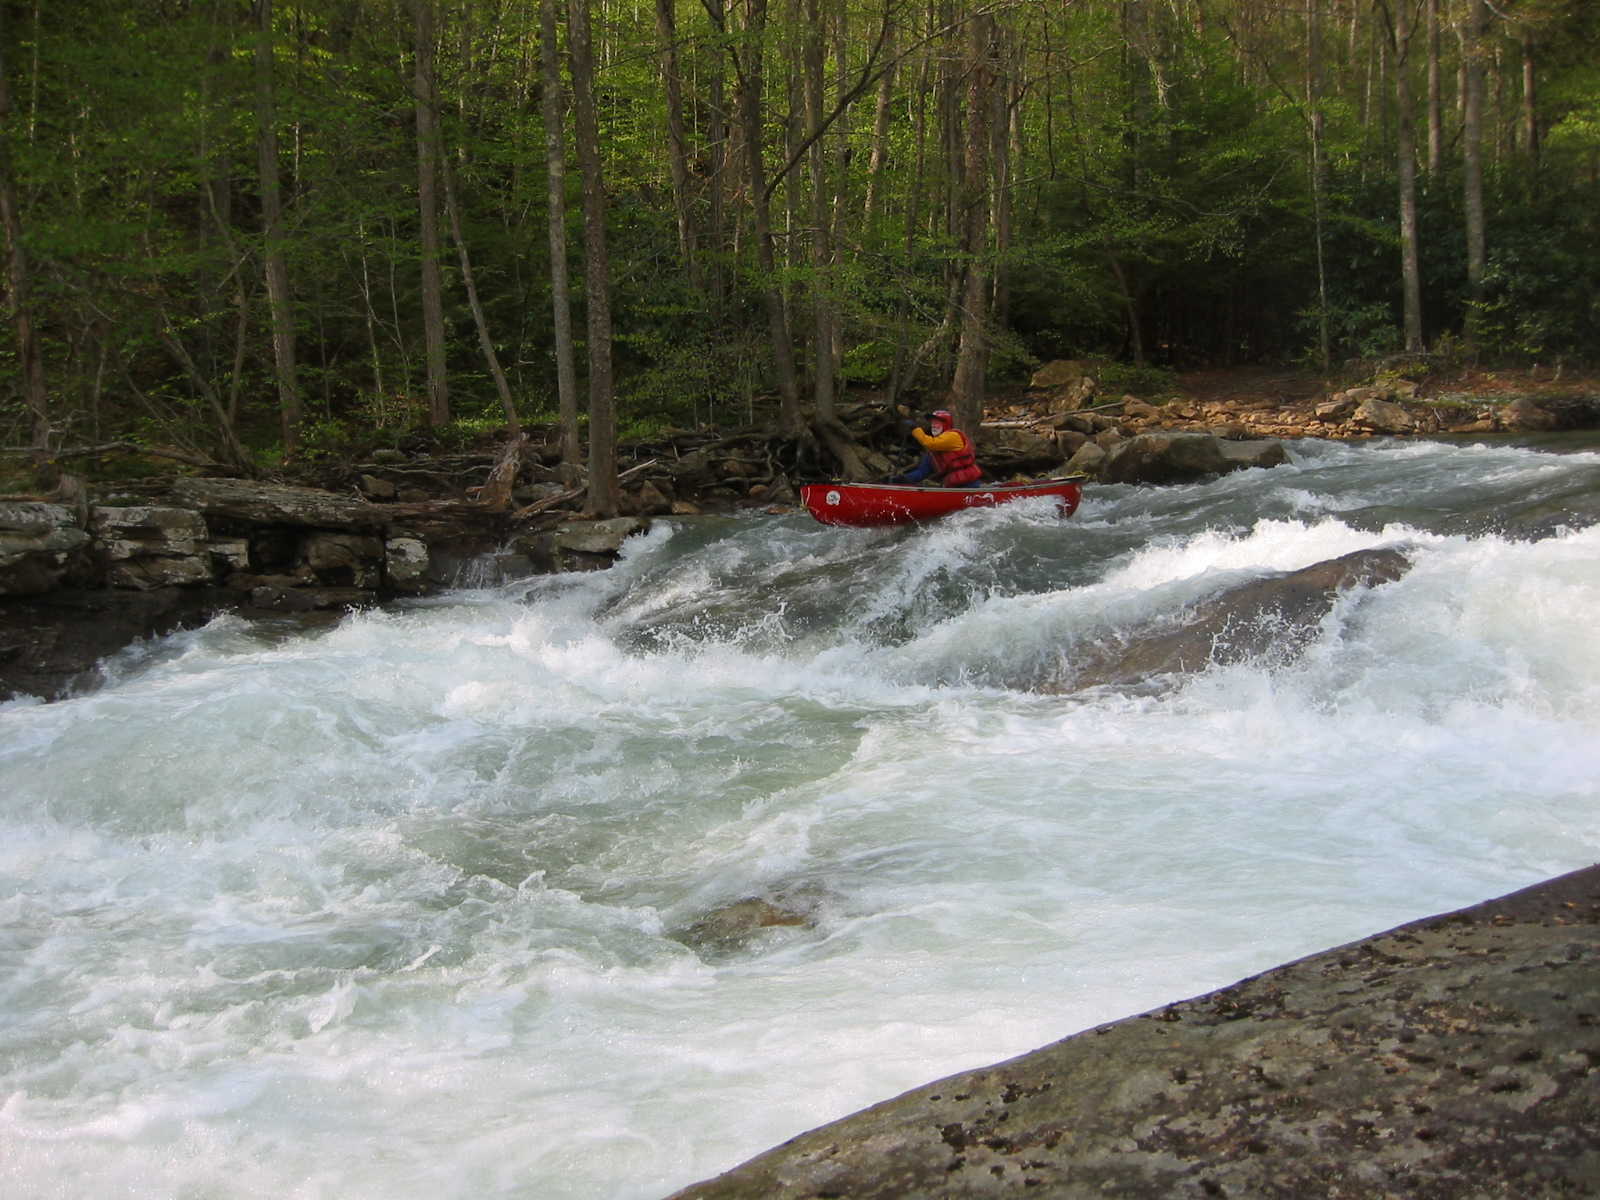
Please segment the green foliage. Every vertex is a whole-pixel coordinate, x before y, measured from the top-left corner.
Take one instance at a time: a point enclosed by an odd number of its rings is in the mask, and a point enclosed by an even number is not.
[[[1519,204],[1514,194],[1502,196],[1494,243],[1487,261],[1482,299],[1473,305],[1473,328],[1480,354],[1523,362],[1560,358],[1592,361],[1600,341],[1600,264],[1590,248],[1600,236],[1600,219],[1590,196],[1576,189],[1559,189],[1542,180],[1545,191]],[[1497,181],[1502,193],[1516,186],[1514,180]]]
[[[301,428],[302,439],[299,455],[301,462],[313,463],[358,457],[358,440],[355,430],[343,421],[330,418],[321,418],[303,424]]]
[[[986,376],[990,383],[1015,383],[1024,381],[1040,366],[1040,360],[1032,353],[1023,339],[1009,329],[992,328],[988,331],[989,347]]]
[[[1387,302],[1376,302],[1364,305],[1331,304],[1326,312],[1331,352],[1335,360],[1376,358],[1391,354],[1400,348],[1401,336],[1395,320],[1394,306]],[[1305,308],[1298,315],[1298,326],[1304,347],[1300,361],[1307,366],[1317,365],[1316,355],[1322,314],[1318,308]]]
[[[1408,382],[1420,382],[1426,379],[1433,370],[1427,357],[1404,358],[1406,357],[1388,359],[1374,377],[1375,384],[1390,386]]]
[[[1107,361],[1095,370],[1101,393],[1129,393],[1148,400],[1158,399],[1172,395],[1177,391],[1176,373],[1169,368],[1148,365],[1142,366]]]
[[[866,387],[878,387],[887,383],[893,370],[896,351],[893,343],[881,338],[873,338],[856,343],[849,347],[842,357],[842,378],[846,383]]]
[[[1176,8],[1089,1],[997,7],[1019,134],[1009,172],[1010,240],[978,252],[1001,277],[1010,306],[991,334],[990,379],[1017,380],[1038,360],[1099,356],[1127,364],[1121,389],[1159,395],[1173,366],[1291,359],[1319,342],[1318,220],[1334,357],[1379,357],[1397,348],[1400,286],[1392,102],[1366,86],[1378,26],[1363,13],[1326,45],[1326,183],[1313,210],[1302,86],[1304,10],[1213,8],[1205,25],[1179,20]],[[258,183],[253,22],[241,4],[82,0],[20,7],[6,26],[13,116],[6,132],[34,272],[33,290],[59,438],[140,436],[219,452],[215,402],[238,407],[237,432],[266,460],[280,437]],[[759,270],[742,161],[718,157],[743,139],[715,133],[736,94],[729,47],[747,52],[735,19],[717,35],[702,6],[677,4],[697,270],[679,255],[654,9],[614,5],[599,29],[619,415],[624,430],[753,420],[774,379],[763,291],[782,292],[805,363],[814,301],[824,299],[840,321],[845,385],[881,387],[943,323],[963,257],[953,232],[959,174],[948,152],[965,134],[963,44],[933,9],[894,5],[896,65],[886,142],[875,145],[870,85],[823,139],[835,255],[816,267],[808,163],[773,188],[777,271]],[[407,6],[305,0],[276,6],[274,83],[289,276],[308,458],[331,457],[416,433],[426,420],[411,35]],[[1457,125],[1444,171],[1420,192],[1425,334],[1436,347],[1473,325],[1478,355],[1521,359],[1592,358],[1600,341],[1600,225],[1592,166],[1600,152],[1600,69],[1585,49],[1600,32],[1600,9],[1552,0],[1517,13],[1537,25],[1543,158],[1537,170],[1499,138],[1488,149],[1489,266],[1481,297],[1467,289]],[[532,9],[439,6],[442,139],[487,326],[525,418],[555,416],[553,334],[545,229],[546,184]],[[451,242],[444,249],[447,361],[457,422],[436,436],[464,443],[503,423]],[[773,173],[801,136],[799,29],[776,5],[765,45],[765,169]],[[863,68],[881,6],[826,0],[823,17],[848,34],[830,45],[828,100]],[[0,362],[0,436],[20,442],[28,423],[11,362]],[[569,149],[569,238],[582,362],[584,288],[575,163]],[[953,336],[931,346],[920,386],[948,386]],[[1511,54],[1492,127],[1512,129],[1519,86]],[[868,164],[880,148],[887,156],[867,222]]]
[[[623,410],[635,421],[687,427],[736,421],[738,414],[748,409],[750,398],[764,385],[765,349],[759,343],[747,340],[711,344],[703,343],[658,344],[652,359],[628,374],[621,394]]]

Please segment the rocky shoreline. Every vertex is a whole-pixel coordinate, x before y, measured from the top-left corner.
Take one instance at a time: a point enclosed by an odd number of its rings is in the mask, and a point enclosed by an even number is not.
[[[816,458],[823,443],[870,477],[886,476],[910,457],[896,415],[881,405],[859,404],[816,426],[812,439],[781,439],[753,430],[726,435],[681,431],[630,447],[622,517],[600,522],[581,519],[582,479],[558,463],[552,433],[450,461],[388,448],[366,462],[324,472],[316,484],[184,475],[142,485],[61,488],[56,495],[0,499],[0,701],[25,694],[49,701],[95,685],[97,663],[132,642],[198,624],[223,610],[254,617],[337,613],[456,586],[470,570],[481,581],[610,565],[626,537],[647,527],[652,517],[752,506],[781,512],[796,503],[795,480],[830,469]],[[1347,390],[1292,394],[1269,387],[1251,394],[1183,396],[1155,405],[1128,394],[1108,398],[1089,365],[1062,361],[1043,368],[1023,393],[992,402],[980,433],[983,461],[992,479],[1071,473],[1107,483],[1173,484],[1286,461],[1282,439],[1540,431],[1600,425],[1600,397],[1581,391],[1549,396],[1427,396],[1398,376]]]
[[[679,1190],[671,1200],[923,1200],[1004,1195],[1169,1197],[1496,1198],[1519,1200],[1600,1193],[1600,867],[1589,867],[1472,907],[1422,920],[1287,964],[1217,991],[1086,1031],[1004,1063],[942,1079],[802,1135],[710,1181]]]
[[[513,528],[505,512],[461,500],[384,504],[315,488],[223,478],[180,477],[147,494],[113,491],[76,507],[41,500],[0,502],[0,701],[24,694],[49,701],[95,685],[100,661],[133,642],[200,624],[221,612],[236,611],[250,618],[332,615],[457,585],[468,565],[487,562],[507,576],[608,566],[624,538],[645,526],[636,518],[584,522],[559,516],[535,526]]]

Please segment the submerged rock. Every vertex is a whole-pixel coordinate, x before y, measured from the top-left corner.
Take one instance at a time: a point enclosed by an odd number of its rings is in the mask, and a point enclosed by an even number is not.
[[[1393,549],[1371,549],[1356,552],[1275,577],[1257,579],[1232,589],[1194,608],[1177,628],[1134,635],[1119,646],[1092,647],[1077,659],[1071,679],[1057,690],[1076,690],[1095,686],[1135,684],[1162,675],[1199,671],[1211,665],[1245,661],[1266,656],[1285,662],[1302,652],[1316,636],[1318,623],[1343,592],[1354,587],[1370,587],[1399,579],[1411,566],[1405,555]]]
[[[0,700],[26,694],[45,700],[58,699],[98,685],[102,660],[141,638],[157,637],[205,623],[212,615],[236,604],[239,598],[210,588],[158,587],[146,590],[110,589],[59,589],[42,596],[12,598],[0,604]]]
[[[812,916],[794,907],[780,905],[758,897],[749,897],[713,910],[677,935],[678,939],[693,947],[719,952],[734,951],[743,948],[764,930],[780,927],[801,927],[812,925]]]
[[[715,1179],[683,1189],[672,1200],[801,1200],[821,1196],[873,1200],[993,1196],[1252,1197],[1531,1197],[1593,1194],[1600,1183],[1600,1054],[1594,998],[1600,994],[1600,867],[1592,867],[1456,913],[1426,919],[1288,964],[1203,996],[1092,1029],[999,1065],[948,1077],[798,1137]]]
[[[597,555],[614,555],[620,551],[623,542],[629,537],[647,531],[649,523],[631,516],[597,520],[577,520],[564,522],[556,529],[556,544],[559,549]]]

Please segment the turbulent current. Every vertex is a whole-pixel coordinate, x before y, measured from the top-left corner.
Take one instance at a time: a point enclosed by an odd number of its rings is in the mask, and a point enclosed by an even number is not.
[[[1091,487],[1071,521],[1022,503],[903,530],[825,529],[801,514],[663,520],[610,570],[465,590],[308,632],[227,618],[118,657],[102,690],[58,703],[0,706],[0,1194],[10,1197],[649,1199],[721,1170],[796,1133],[911,1087],[1430,913],[1478,901],[1600,859],[1600,452],[1505,445],[1299,442],[1285,466],[1174,488]],[[1309,629],[1211,667],[1116,688],[1077,686],[1074,666],[1095,651],[1167,628],[1225,590],[1370,547],[1400,550],[1412,565],[1397,581],[1346,590]],[[755,896],[803,921],[720,942],[690,933],[709,914]]]

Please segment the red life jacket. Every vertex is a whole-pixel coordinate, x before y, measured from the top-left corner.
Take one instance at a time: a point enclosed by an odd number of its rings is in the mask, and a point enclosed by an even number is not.
[[[962,438],[963,444],[960,450],[945,452],[930,452],[934,462],[934,468],[942,486],[961,486],[977,480],[983,474],[976,461],[975,450],[972,440],[964,431],[956,430]]]

